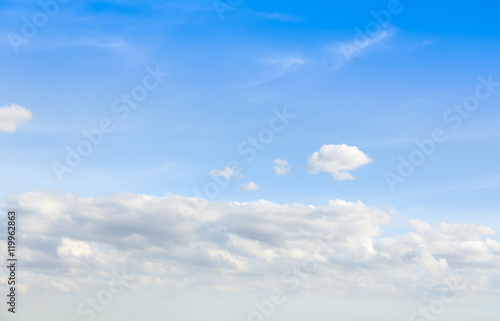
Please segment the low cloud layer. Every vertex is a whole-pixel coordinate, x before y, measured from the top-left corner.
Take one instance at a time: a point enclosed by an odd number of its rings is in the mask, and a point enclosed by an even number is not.
[[[323,206],[299,204],[278,204],[262,200],[249,203],[218,203],[172,195],[163,197],[131,194],[117,194],[109,197],[83,198],[76,195],[39,192],[16,195],[9,198],[8,208],[18,210],[21,233],[19,253],[23,261],[23,291],[50,289],[73,293],[108,280],[112,271],[124,267],[133,278],[134,286],[154,289],[165,292],[178,290],[187,286],[212,291],[246,292],[264,288],[273,288],[288,279],[282,277],[285,271],[312,261],[318,268],[306,278],[300,291],[311,294],[332,293],[338,295],[377,293],[407,296],[437,290],[447,282],[457,282],[471,291],[499,294],[500,243],[493,238],[494,231],[488,227],[442,223],[434,227],[422,221],[412,221],[408,224],[412,231],[402,235],[384,236],[383,227],[390,224],[394,214],[364,204],[335,200]],[[1,238],[0,247],[5,248],[5,238]]]

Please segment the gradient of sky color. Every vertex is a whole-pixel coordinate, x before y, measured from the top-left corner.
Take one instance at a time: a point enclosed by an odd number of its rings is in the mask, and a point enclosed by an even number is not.
[[[393,1],[243,1],[221,17],[211,1],[67,1],[27,42],[13,48],[8,34],[22,34],[25,21],[43,9],[34,1],[0,1],[0,56],[3,61],[0,76],[0,107],[18,105],[33,114],[12,133],[0,131],[0,203],[5,208],[15,205],[36,217],[37,210],[26,204],[32,196],[39,205],[78,213],[74,205],[86,198],[98,208],[129,206],[125,199],[144,194],[153,197],[194,197],[217,177],[231,181],[214,197],[205,197],[219,214],[217,224],[231,228],[231,211],[220,204],[237,202],[237,209],[247,214],[246,201],[273,212],[275,207],[257,202],[326,206],[333,200],[367,204],[358,214],[375,226],[382,225],[383,234],[369,233],[375,239],[387,237],[399,241],[398,236],[421,229],[413,220],[426,222],[436,229],[423,238],[434,244],[438,235],[452,236],[444,224],[464,226],[463,233],[478,233],[477,243],[491,241],[484,259],[499,258],[498,236],[470,226],[483,226],[500,232],[500,108],[500,86],[493,86],[489,96],[455,128],[445,113],[476,93],[476,88],[489,78],[500,83],[500,44],[499,5],[490,1],[460,3],[449,1],[401,0],[388,23],[378,23],[375,17]],[[115,128],[75,170],[59,181],[53,169],[53,162],[64,163],[67,145],[73,148],[84,138],[82,131],[97,128],[103,119],[111,119]],[[486,274],[494,281],[464,304],[443,317],[460,321],[480,309],[484,320],[499,319],[498,300],[489,296],[500,293],[500,277],[491,271]],[[415,141],[429,139],[436,128],[443,129],[447,137],[394,191],[386,180],[387,171],[397,174],[400,162],[418,148]],[[113,102],[142,83],[150,67],[169,74],[123,121],[112,108]],[[283,108],[295,117],[249,162],[239,147],[251,136],[257,136]],[[350,179],[340,180],[319,165],[310,165],[310,157],[326,146],[346,159]],[[339,315],[348,320],[364,320],[373,313],[350,315],[345,306],[339,314],[327,311],[329,296],[315,300],[318,321]],[[182,306],[197,302],[205,306],[209,319],[225,319],[206,303],[210,295],[205,288],[195,299],[181,298]],[[255,296],[249,287],[241,284],[245,298],[227,300],[243,308],[227,316],[243,315]],[[390,222],[372,222],[368,214],[374,207],[391,214]],[[416,309],[410,299],[394,313],[405,319]],[[225,169],[229,161],[237,161],[241,169],[237,174]],[[379,304],[386,307],[380,318],[388,321],[391,298]],[[348,298],[353,305],[367,305],[366,298]],[[131,294],[114,307],[124,308],[129,300],[139,300]],[[166,312],[150,306],[151,319]],[[297,306],[307,306],[309,298],[297,296]],[[456,249],[449,257],[475,255]],[[199,225],[192,225],[184,231],[197,234]],[[103,228],[103,232],[120,234],[119,228]],[[377,32],[365,34],[369,25],[378,27]],[[183,309],[177,307],[174,315],[182,320]],[[77,318],[72,309],[70,316],[62,312],[60,318]],[[41,273],[35,261],[31,274]],[[252,272],[245,272],[245,284],[252,278]],[[360,29],[367,41],[359,45]],[[72,291],[72,302],[82,298]],[[37,302],[26,294],[31,307]],[[115,239],[107,245],[120,247]],[[161,216],[162,210],[155,207],[153,212]],[[294,314],[283,311],[282,319]],[[357,150],[341,148],[342,143]],[[491,265],[474,268],[489,270]],[[281,271],[278,263],[271,268]]]

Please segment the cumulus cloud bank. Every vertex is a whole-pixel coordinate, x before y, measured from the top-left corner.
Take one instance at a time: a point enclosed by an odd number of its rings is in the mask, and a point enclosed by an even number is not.
[[[411,232],[401,235],[384,235],[383,227],[391,223],[394,214],[356,202],[334,200],[323,206],[299,204],[278,204],[263,200],[249,203],[219,203],[172,195],[161,197],[131,194],[117,194],[109,197],[83,198],[76,195],[39,192],[10,196],[7,207],[18,209],[19,223],[23,231],[19,252],[23,254],[23,284],[28,291],[51,288],[65,292],[76,292],[86,287],[105,282],[117,264],[126,268],[136,287],[146,287],[166,292],[183,288],[189,279],[189,287],[213,291],[253,291],[258,288],[274,288],[277,282],[289,282],[282,272],[308,260],[318,265],[317,270],[305,279],[301,291],[313,294],[330,293],[341,295],[361,293],[382,293],[407,296],[416,293],[425,293],[439,288],[445,281],[456,282],[469,289],[499,295],[500,243],[491,237],[496,233],[488,227],[443,223],[433,226],[421,221],[410,221]],[[6,245],[2,239],[0,247],[5,249]]]
[[[310,174],[315,174],[321,172],[326,172],[331,174],[335,180],[343,181],[344,180],[354,180],[354,178],[348,171],[356,169],[373,161],[371,158],[354,146],[348,146],[345,144],[340,145],[323,145],[318,152],[313,153],[313,155],[309,156],[308,161],[305,167],[307,172]]]
[[[18,126],[24,123],[32,118],[32,113],[27,109],[15,104],[8,106],[0,107],[0,130],[9,133],[14,133],[17,129]]]

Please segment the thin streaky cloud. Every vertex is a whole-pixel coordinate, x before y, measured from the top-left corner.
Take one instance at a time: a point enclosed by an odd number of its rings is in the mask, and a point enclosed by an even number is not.
[[[336,44],[331,47],[331,51],[333,52],[336,57],[337,61],[336,68],[339,68],[351,62],[353,58],[359,57],[363,55],[370,49],[375,47],[380,46],[393,36],[394,32],[391,28],[378,33],[374,36],[370,37],[367,34],[363,41],[358,41],[357,38],[347,42],[341,42]]]
[[[261,85],[285,76],[298,70],[304,66],[308,62],[300,55],[285,55],[283,56],[263,59],[260,63],[262,70],[259,74],[260,80],[255,81],[245,84],[239,86],[241,87],[251,87]]]
[[[296,23],[303,21],[303,17],[276,12],[271,12],[273,13],[267,12],[257,12],[256,15],[261,18],[266,20],[277,21],[285,23],[289,22]]]

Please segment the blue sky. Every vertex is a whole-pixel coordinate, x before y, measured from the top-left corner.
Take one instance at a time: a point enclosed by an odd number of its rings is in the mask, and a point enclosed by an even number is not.
[[[433,128],[443,126],[442,113],[472,92],[479,76],[494,75],[498,67],[493,10],[487,10],[479,3],[466,10],[422,2],[401,3],[402,12],[391,17],[391,36],[339,68],[331,47],[338,43],[348,42],[373,19],[369,12],[384,10],[388,3],[381,1],[350,5],[279,3],[242,3],[220,21],[213,7],[206,3],[163,3],[156,6],[124,2],[69,3],[16,54],[6,43],[1,49],[9,63],[2,78],[3,104],[17,103],[34,112],[34,120],[22,127],[16,135],[2,135],[2,142],[16,151],[2,161],[11,182],[2,192],[45,189],[94,195],[124,191],[162,195],[168,192],[190,196],[194,188],[210,180],[208,172],[239,156],[235,147],[249,135],[255,134],[271,115],[274,107],[285,106],[299,116],[253,163],[244,165],[245,174],[264,188],[250,195],[238,192],[236,181],[221,193],[220,200],[252,200],[263,198],[284,202],[295,200],[317,204],[337,195],[350,200],[372,198],[371,204],[386,203],[400,205],[401,196],[389,192],[382,173],[397,166],[397,157],[414,149],[413,139],[426,137]],[[431,157],[398,191],[417,202],[448,209],[452,201],[458,209],[495,208],[497,151],[494,145],[498,134],[495,105],[499,98],[492,96],[436,154]],[[64,156],[64,146],[78,143],[82,129],[95,127],[101,118],[111,117],[110,103],[142,79],[145,65],[158,65],[170,73],[165,83],[153,92],[127,120],[117,124],[117,130],[61,185],[50,170],[50,164]],[[307,176],[303,170],[307,157],[324,144],[343,144],[359,146],[376,161],[368,167],[360,169],[358,181],[341,184],[333,182],[325,175]],[[21,29],[20,17],[30,17],[39,7],[28,2],[24,5],[6,3],[2,29],[14,33]],[[273,176],[271,161],[277,157],[286,159],[292,166],[292,176],[283,178]],[[413,194],[428,190],[430,185],[442,191],[422,198]],[[301,63],[288,68],[279,64],[291,58],[300,59]],[[165,166],[165,170],[147,176],[141,172]],[[283,21],[264,17],[274,13],[283,15]],[[491,180],[493,187],[486,189],[478,189]]]
[[[229,174],[229,184],[213,197],[203,197],[210,202],[253,202],[264,200],[274,203],[325,206],[332,199],[359,202],[397,215],[383,229],[388,237],[412,231],[411,220],[421,220],[438,227],[440,223],[486,226],[499,232],[500,152],[500,85],[485,86],[484,82],[500,82],[498,6],[490,1],[463,2],[399,1],[363,1],[349,2],[245,1],[220,14],[210,1],[158,1],[153,4],[135,1],[61,1],[53,16],[39,26],[35,36],[23,36],[23,29],[42,8],[34,1],[0,1],[0,55],[2,59],[0,107],[7,108],[0,113],[0,145],[3,151],[0,161],[0,203],[15,204],[30,192],[78,195],[92,200],[121,193],[136,195],[194,197],[214,180],[213,171],[222,171],[230,161],[237,161],[242,171]],[[104,118],[110,120],[115,129],[60,181],[52,168],[55,161],[65,166],[68,145],[73,149],[86,138],[81,131],[96,129]],[[386,179],[388,171],[397,175],[402,157],[407,160],[418,148],[415,142],[431,138],[434,130],[441,128],[446,138],[393,190]],[[114,101],[134,91],[151,69],[168,73],[124,119],[112,107]],[[271,120],[285,110],[294,116],[250,162],[239,150],[240,145],[268,128]],[[478,86],[489,97],[478,100],[479,107],[457,120],[453,105],[475,100]],[[352,179],[338,180],[331,169],[343,161]],[[395,8],[388,23],[379,23],[374,16]],[[275,174],[275,159],[286,161],[284,176]],[[19,125],[11,132],[1,123],[2,117]],[[12,46],[13,34],[25,37],[25,43]],[[326,158],[324,165],[311,161],[314,153]],[[376,33],[366,30],[375,25]]]

